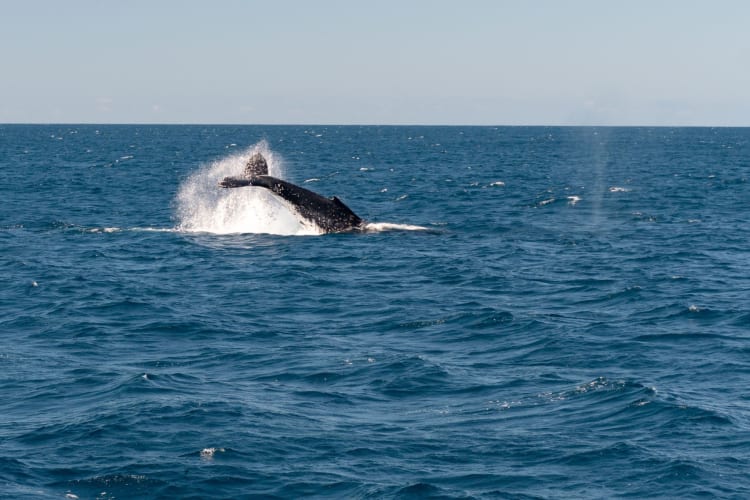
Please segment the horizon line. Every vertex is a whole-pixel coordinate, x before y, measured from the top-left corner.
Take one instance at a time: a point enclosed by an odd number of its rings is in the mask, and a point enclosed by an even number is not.
[[[216,122],[72,122],[62,121],[60,122],[0,122],[0,126],[141,126],[241,126],[264,127],[301,127],[305,126],[320,127],[326,126],[337,127],[445,127],[502,128],[607,128],[750,128],[750,125],[708,125],[685,124],[681,125],[671,124],[549,124],[473,124],[469,123],[457,124],[415,123],[315,123],[238,123],[228,122],[224,123]]]

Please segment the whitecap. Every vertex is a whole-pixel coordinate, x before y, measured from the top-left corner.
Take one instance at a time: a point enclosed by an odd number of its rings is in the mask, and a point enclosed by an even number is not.
[[[204,448],[204,449],[200,451],[200,457],[205,460],[211,460],[213,459],[216,452],[225,452],[225,449],[221,448],[209,447],[211,448]]]
[[[538,206],[543,206],[547,205],[556,201],[555,197],[538,202]]]
[[[174,228],[167,228],[147,227],[134,227],[129,229],[129,231],[140,232],[174,232],[177,230]]]

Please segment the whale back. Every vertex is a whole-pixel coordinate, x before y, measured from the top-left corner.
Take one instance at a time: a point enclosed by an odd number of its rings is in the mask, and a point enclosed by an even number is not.
[[[337,197],[327,198],[309,190],[280,179],[270,176],[260,176],[250,179],[249,183],[254,186],[265,187],[283,199],[290,203],[297,213],[304,218],[310,220],[326,232],[338,232],[354,230],[361,226],[363,220],[357,215]]]

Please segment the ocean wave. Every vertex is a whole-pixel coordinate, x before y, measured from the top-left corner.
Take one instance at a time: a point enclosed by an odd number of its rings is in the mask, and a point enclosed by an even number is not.
[[[279,497],[391,498],[396,497],[496,498],[750,497],[747,375],[750,370],[746,266],[749,229],[743,207],[750,195],[746,181],[748,136],[744,129],[494,127],[74,126],[0,126],[5,162],[0,237],[0,330],[0,385],[3,389],[0,482],[7,498],[192,498]],[[270,217],[274,209],[252,195],[216,189],[221,176],[241,173],[244,159],[255,149],[268,152],[273,169],[293,160],[296,176],[360,204],[363,216],[383,225],[382,232],[299,238],[297,219],[256,221],[258,211]],[[105,169],[115,158],[135,157]],[[405,230],[415,220],[427,229]]]

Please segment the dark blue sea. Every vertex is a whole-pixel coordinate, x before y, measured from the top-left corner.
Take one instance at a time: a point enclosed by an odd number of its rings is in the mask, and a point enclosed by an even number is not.
[[[174,498],[579,498],[749,498],[750,486],[750,129],[706,128],[1,125],[0,142],[0,498],[103,499]],[[370,224],[365,232],[319,234],[263,188],[220,189],[217,184],[226,175],[239,175],[248,157],[258,150],[268,158],[272,174],[327,196],[337,196]]]

